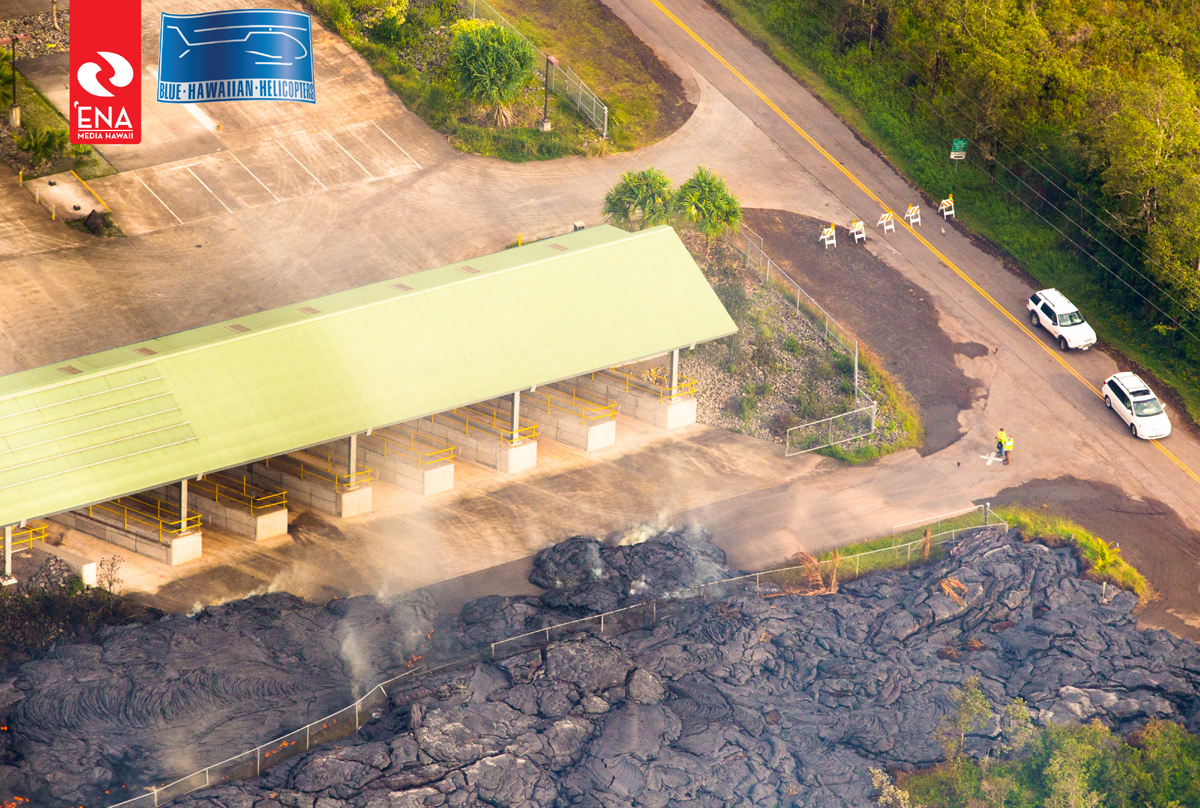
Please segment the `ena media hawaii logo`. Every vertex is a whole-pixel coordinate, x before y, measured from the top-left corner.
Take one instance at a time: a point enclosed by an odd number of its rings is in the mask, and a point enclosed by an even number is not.
[[[141,141],[141,0],[74,0],[71,4],[70,79],[70,142],[75,143],[113,143],[136,144]]]
[[[157,101],[169,103],[187,103],[244,100],[284,100],[316,103],[310,15],[298,12],[263,9],[246,9],[187,15],[161,14]]]

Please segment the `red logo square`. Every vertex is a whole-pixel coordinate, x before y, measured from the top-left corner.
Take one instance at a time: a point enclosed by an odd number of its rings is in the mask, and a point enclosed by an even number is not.
[[[70,7],[70,142],[93,144],[111,143],[138,144],[141,138],[141,0],[72,0]]]

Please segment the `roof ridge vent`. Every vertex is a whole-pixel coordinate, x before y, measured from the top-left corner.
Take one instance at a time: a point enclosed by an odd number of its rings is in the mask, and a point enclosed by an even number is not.
[[[455,268],[467,274],[476,274],[480,273],[480,270],[472,266],[468,265],[463,265]]]
[[[81,370],[75,367],[70,365],[61,366],[57,369],[69,375],[74,375],[78,374],[82,372]]]
[[[248,327],[239,323],[235,323],[226,327],[231,330],[238,333],[242,333],[249,332],[251,329]]]

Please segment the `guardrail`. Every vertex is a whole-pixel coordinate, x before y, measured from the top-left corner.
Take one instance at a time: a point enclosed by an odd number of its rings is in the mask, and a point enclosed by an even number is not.
[[[499,436],[501,440],[511,445],[516,445],[528,440],[535,440],[539,434],[537,424],[520,427],[516,430],[511,429],[511,417],[493,408],[488,414],[475,410],[455,408],[449,411],[458,421],[442,412],[429,417],[435,424],[439,416],[456,427],[462,427],[468,436],[472,428]]]
[[[455,455],[454,447],[426,434],[408,427],[399,426],[383,430],[375,430],[371,436],[379,439],[383,445],[383,456],[387,459],[391,459],[393,454],[399,455],[415,462],[419,470],[429,465],[453,462]],[[428,448],[424,450],[418,448],[418,443]]]
[[[590,378],[594,380],[601,374],[609,374],[622,378],[625,382],[625,391],[630,392],[633,387],[658,395],[660,403],[672,403],[682,398],[695,396],[698,385],[696,381],[680,375],[678,382],[674,387],[670,387],[669,372],[662,368],[648,367],[641,371],[651,379],[644,379],[630,373],[615,369],[608,369],[590,374]]]
[[[364,715],[375,718],[375,711],[390,703],[387,687],[419,672],[428,674],[464,664],[473,664],[481,659],[481,654],[473,654],[433,667],[417,666],[376,685],[364,696],[345,708],[273,740],[169,783],[146,788],[146,794],[108,806],[111,808],[157,808],[188,793],[226,783],[258,776],[266,769],[323,744],[349,736],[362,727]],[[690,592],[703,595],[713,588],[755,580],[755,592],[761,592],[762,577],[808,569],[808,565],[797,565],[738,576],[695,586],[630,606],[558,624],[490,643],[490,657],[495,660],[499,647],[526,639],[544,636],[546,642],[550,642],[550,632],[598,623],[600,632],[604,632],[606,622],[637,611],[648,612],[655,623],[660,604],[668,610]],[[1008,523],[999,519],[989,525],[990,506],[986,504],[963,511],[959,515],[979,511],[983,514],[983,524],[972,527],[959,527],[932,535],[931,541],[936,547],[954,542],[963,531],[1003,525],[1007,533]],[[854,560],[858,569],[858,559],[886,552],[897,552],[906,548],[910,560],[912,547],[924,543],[922,538],[911,542],[838,558],[838,565]],[[935,520],[940,530],[944,519],[953,518],[955,514],[946,514],[923,522],[928,525]],[[816,562],[822,565],[835,563],[833,558]],[[913,522],[893,527],[893,541],[897,530]],[[933,540],[945,534],[951,537],[939,542]]]
[[[156,499],[152,501],[130,497],[121,498],[88,506],[88,516],[103,521],[102,515],[122,520],[122,530],[131,531],[131,524],[154,530],[160,543],[165,543],[164,537],[181,535],[200,528],[201,524],[201,515],[197,512],[189,511],[185,519],[167,517],[172,516],[179,517],[179,505]]]
[[[252,485],[244,478],[234,478],[221,474],[211,474],[189,484],[189,489],[206,494],[217,503],[234,503],[247,507],[252,516],[257,516],[260,511],[287,506],[287,496],[286,491],[270,493],[254,493],[266,491],[260,487]]]
[[[308,448],[304,453],[313,457],[313,462],[323,458],[328,465],[323,466],[292,454],[285,455],[281,458],[274,458],[279,465],[286,465],[287,461],[297,466],[300,480],[318,479],[332,484],[337,491],[345,491],[371,482],[374,478],[374,470],[357,463],[356,468],[361,469],[352,474],[336,471],[338,462],[330,453]],[[265,466],[270,467],[272,457],[262,461]]]
[[[46,524],[35,521],[26,524],[24,528],[13,527],[11,547],[14,552],[20,549],[20,544],[28,548],[32,548],[34,542],[44,542],[46,535]]]
[[[583,397],[574,391],[569,393],[551,387],[541,388],[527,398],[523,396],[522,403],[533,407],[544,408],[548,414],[552,408],[579,417],[581,425],[586,425],[590,421],[599,421],[610,420],[616,417],[618,407],[614,404],[599,404]]]

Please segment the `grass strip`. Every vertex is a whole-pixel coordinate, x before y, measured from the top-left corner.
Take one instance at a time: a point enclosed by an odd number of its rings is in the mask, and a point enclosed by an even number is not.
[[[47,98],[18,71],[18,96],[22,127],[27,133],[31,128],[69,130],[68,121]],[[36,171],[24,170],[25,178],[30,179],[60,173],[73,168],[82,179],[86,180],[115,174],[116,170],[97,152],[89,146],[87,155],[79,160],[65,155],[52,163],[46,164]]]
[[[1014,505],[997,508],[995,512],[1013,528],[1020,529],[1024,541],[1039,541],[1051,547],[1071,546],[1075,550],[1086,578],[1098,582],[1106,582],[1136,595],[1140,603],[1144,604],[1159,597],[1151,585],[1135,568],[1120,557],[1119,550],[1070,519],[1027,507]]]

